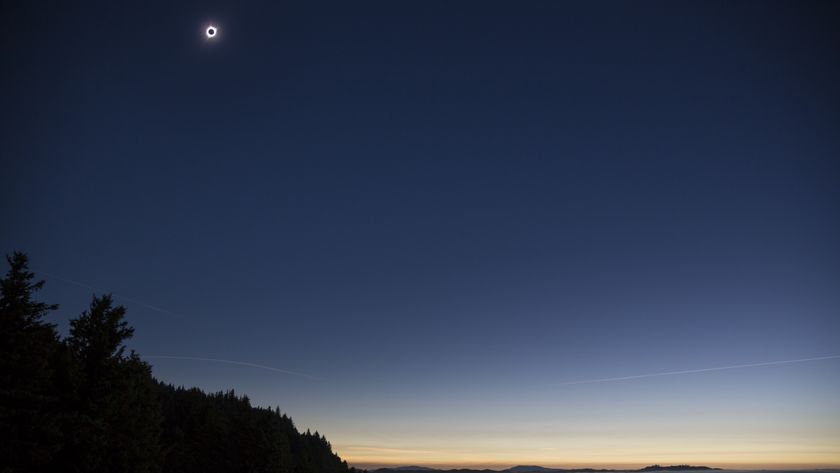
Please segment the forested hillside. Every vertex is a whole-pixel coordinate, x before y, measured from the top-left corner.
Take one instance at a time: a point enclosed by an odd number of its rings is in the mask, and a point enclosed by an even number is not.
[[[330,444],[320,433],[298,432],[291,419],[278,410],[251,406],[247,396],[237,396],[233,391],[209,394],[197,389],[176,388],[153,379],[150,367],[136,352],[126,352],[125,341],[135,333],[125,320],[125,308],[114,305],[110,295],[94,296],[88,309],[70,322],[69,336],[61,338],[53,325],[43,321],[45,315],[59,306],[36,301],[36,294],[44,285],[28,268],[28,257],[20,252],[6,258],[10,267],[2,282],[0,305],[0,472],[149,472],[190,473],[194,472],[341,473],[352,471],[332,450]]]

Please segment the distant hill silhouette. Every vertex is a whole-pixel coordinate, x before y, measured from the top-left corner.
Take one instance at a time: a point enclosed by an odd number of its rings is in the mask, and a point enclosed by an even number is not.
[[[681,471],[704,470],[720,470],[720,468],[713,468],[705,466],[678,465],[662,466],[655,464],[640,469],[635,471],[645,472],[652,471]]]
[[[471,469],[454,469],[444,470],[425,467],[409,466],[404,467],[384,468],[373,470],[373,473],[381,473],[398,472],[402,473],[419,472],[426,472],[433,471],[443,473],[485,473],[489,472],[510,473],[587,473],[620,472],[624,473],[666,471],[688,471],[711,470],[722,470],[719,468],[714,468],[706,466],[678,465],[663,466],[656,464],[637,469],[604,469],[582,468],[571,469],[553,468],[548,468],[536,465],[520,465],[502,470],[493,470],[485,469],[481,470]]]
[[[504,470],[513,473],[536,472],[548,472],[553,471],[552,469],[534,465],[520,465]]]

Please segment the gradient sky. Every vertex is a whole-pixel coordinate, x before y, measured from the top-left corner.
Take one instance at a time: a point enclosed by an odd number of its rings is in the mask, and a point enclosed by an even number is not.
[[[368,2],[52,2],[4,1],[0,14],[1,249],[29,251],[35,271],[49,275],[44,297],[63,306],[51,319],[61,326],[85,308],[94,289],[115,292],[137,330],[131,346],[144,355],[215,358],[261,364],[311,377],[208,361],[149,358],[163,381],[214,390],[234,388],[260,405],[278,405],[302,427],[325,433],[339,454],[354,464],[505,465],[516,464],[603,466],[681,462],[733,466],[840,466],[840,359],[587,384],[568,382],[838,354],[840,349],[840,10],[838,2]],[[210,22],[221,29],[211,44],[201,34]]]

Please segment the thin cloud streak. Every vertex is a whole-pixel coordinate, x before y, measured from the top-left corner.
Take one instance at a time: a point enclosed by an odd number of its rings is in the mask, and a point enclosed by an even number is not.
[[[255,364],[255,363],[232,360],[214,358],[167,355],[142,355],[143,358],[154,359],[166,359],[192,361],[196,361],[211,362],[229,364],[249,367],[267,370],[285,374],[297,376],[313,380],[323,380],[320,378],[306,374],[265,365]]]
[[[438,454],[442,452],[431,450],[405,449],[399,448],[372,447],[351,445],[349,446],[339,447],[343,451],[358,451],[363,452],[386,453],[399,453],[422,454]]]
[[[105,294],[111,294],[114,298],[123,300],[157,312],[166,314],[181,318],[185,318],[183,315],[146,303],[124,296],[92,286],[82,282],[63,277],[47,272],[41,272],[45,277],[54,279],[66,283],[89,289],[96,293]]]
[[[699,373],[757,367],[808,362],[835,359],[840,359],[840,354],[817,357],[785,360],[723,366],[697,369],[674,371],[627,376],[584,380],[560,383],[559,386],[601,383],[657,377]]]
[[[312,380],[322,380],[320,378],[306,374],[265,365],[248,362],[214,358],[184,356],[162,355],[143,355],[143,358],[154,359],[167,359],[191,361],[197,361],[222,363],[257,368],[305,378]],[[114,293],[110,293],[114,298],[123,300],[163,314],[171,315],[180,318],[185,318],[185,316],[165,309]],[[46,272],[40,272],[46,277],[88,289],[102,294],[109,293],[109,292],[85,283]]]

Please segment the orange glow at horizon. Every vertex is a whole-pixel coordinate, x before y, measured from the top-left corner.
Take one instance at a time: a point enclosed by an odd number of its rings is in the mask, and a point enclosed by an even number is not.
[[[724,446],[719,444],[705,447],[700,446],[681,448],[675,442],[671,445],[660,445],[656,448],[643,448],[634,441],[622,442],[618,441],[611,447],[604,446],[602,452],[595,452],[594,449],[541,447],[533,447],[518,451],[510,449],[488,447],[465,450],[443,447],[416,448],[380,447],[357,445],[336,445],[336,452],[351,465],[368,469],[384,467],[413,465],[442,468],[454,468],[501,469],[523,464],[562,468],[591,468],[634,469],[653,464],[689,464],[731,469],[788,469],[833,468],[840,467],[840,444],[796,442],[761,446],[747,442],[743,444]]]
[[[460,462],[458,458],[442,459],[433,459],[417,457],[388,457],[345,454],[339,451],[338,454],[352,466],[364,469],[371,469],[406,466],[418,466],[441,469],[481,469],[502,470],[518,465],[537,465],[548,468],[559,468],[572,469],[576,468],[617,469],[636,469],[655,464],[668,465],[683,464],[714,467],[729,470],[798,470],[821,469],[840,469],[840,459],[837,455],[803,456],[792,455],[788,457],[772,459],[765,457],[753,457],[749,455],[732,455],[716,457],[691,457],[660,455],[639,455],[647,461],[630,458],[623,460],[612,458],[608,461],[598,457],[588,458],[569,458],[565,459],[528,457],[522,458],[499,459],[495,461],[477,461],[470,455]]]
[[[346,401],[333,412],[319,411],[301,419],[301,424],[314,428],[329,437],[336,453],[351,464],[363,468],[413,465],[444,468],[464,467],[502,469],[521,464],[563,468],[593,468],[634,469],[653,464],[667,465],[688,464],[730,469],[795,469],[840,468],[840,399],[832,395],[837,366],[833,364],[764,368],[738,372],[727,370],[676,379],[661,377],[616,384],[584,384],[552,389],[525,383],[505,385],[469,383],[434,387],[418,385],[399,398],[386,386],[377,398]]]

